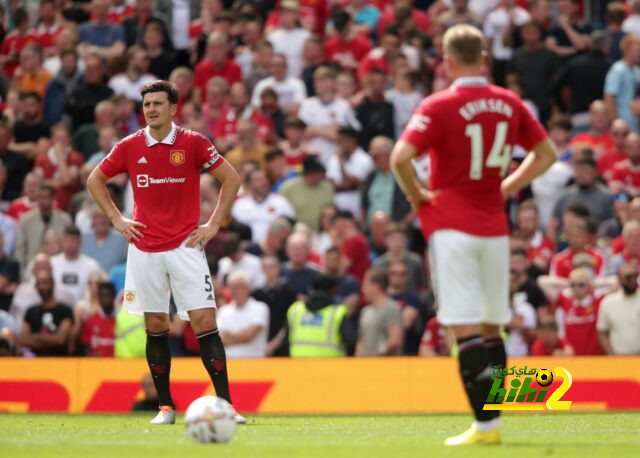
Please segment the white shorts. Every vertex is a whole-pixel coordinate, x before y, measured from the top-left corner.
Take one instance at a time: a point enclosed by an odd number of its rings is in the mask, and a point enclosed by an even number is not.
[[[443,325],[465,325],[485,323],[492,324],[504,324],[508,322],[509,294],[509,256],[507,236],[491,237],[474,236],[460,231],[447,229],[435,231],[431,236],[429,242],[431,273],[438,305],[437,317]]]
[[[187,311],[204,308],[216,308],[213,286],[209,268],[203,250],[199,248],[186,248],[186,240],[178,247],[171,250],[159,252],[145,252],[136,248],[134,244],[130,244],[128,250],[124,298],[124,306],[128,313],[136,315],[142,315],[146,312],[161,313],[168,313],[171,292],[176,303],[178,316],[183,319],[188,320]]]

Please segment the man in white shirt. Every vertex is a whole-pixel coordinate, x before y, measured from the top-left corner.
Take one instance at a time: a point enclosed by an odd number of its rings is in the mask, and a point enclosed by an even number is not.
[[[68,305],[74,305],[85,297],[87,287],[90,275],[95,272],[101,270],[98,262],[94,259],[80,253],[81,239],[81,234],[78,228],[74,226],[70,226],[64,231],[62,243],[63,252],[52,257],[50,261],[53,271],[53,277],[56,285],[61,284],[66,286],[73,296],[74,303]]]
[[[336,154],[337,147],[336,143],[338,128],[342,126],[349,126],[359,130],[361,127],[350,105],[346,100],[336,97],[336,88],[335,83],[336,73],[331,67],[321,66],[315,70],[313,74],[316,96],[305,99],[301,105],[297,116],[306,124],[305,135],[308,140],[307,151],[318,156],[323,165],[327,164],[329,159]]]
[[[640,0],[634,0],[631,2],[630,15],[622,22],[622,31],[628,34],[640,35]]]
[[[503,0],[502,6],[489,13],[484,23],[484,33],[489,43],[489,49],[491,50],[492,76],[495,84],[504,85],[504,79],[506,75],[507,65],[513,54],[513,50],[511,44],[514,28],[523,24],[530,20],[530,14],[522,8],[516,5],[516,0]]]
[[[254,299],[250,296],[249,281],[249,276],[246,272],[238,271],[229,275],[228,286],[231,292],[232,302],[218,309],[217,320],[220,335],[225,347],[227,358],[258,358],[265,357],[267,353],[267,341],[270,313],[267,305]]]
[[[266,277],[262,269],[260,258],[245,251],[237,234],[232,233],[227,235],[223,243],[223,252],[226,256],[219,260],[217,275],[217,279],[220,285],[224,285],[234,272],[241,271],[249,274],[249,286],[252,291],[262,288],[266,283]]]
[[[269,181],[264,170],[258,169],[248,174],[245,184],[247,190],[247,194],[235,201],[232,207],[231,214],[234,219],[250,227],[252,232],[252,241],[256,243],[260,243],[265,239],[269,225],[276,217],[281,216],[286,218],[295,219],[295,210],[289,202],[284,196],[272,192]]]
[[[271,75],[259,81],[254,88],[251,102],[254,107],[259,108],[261,101],[261,95],[263,90],[270,87],[275,91],[278,97],[278,105],[285,111],[289,113],[296,113],[300,105],[306,97],[306,88],[303,81],[299,78],[287,76],[287,57],[281,54],[277,54],[272,57],[269,67]]]
[[[147,73],[150,60],[147,51],[138,45],[134,45],[128,48],[126,55],[127,61],[127,67],[124,73],[117,74],[110,78],[108,85],[116,94],[125,96],[129,99],[138,102],[142,102],[141,89],[147,83],[157,79],[154,75]]]
[[[285,0],[281,3],[280,26],[267,36],[268,41],[272,43],[275,52],[286,56],[288,64],[288,77],[300,78],[304,64],[303,53],[303,48],[305,40],[312,34],[309,31],[299,26],[299,4],[297,0]]]
[[[335,204],[339,209],[348,211],[355,215],[360,213],[360,189],[365,179],[375,167],[372,158],[358,145],[358,132],[351,127],[343,127],[338,130],[337,142],[338,146],[336,154],[329,158],[327,165],[327,178],[333,183],[335,191]]]

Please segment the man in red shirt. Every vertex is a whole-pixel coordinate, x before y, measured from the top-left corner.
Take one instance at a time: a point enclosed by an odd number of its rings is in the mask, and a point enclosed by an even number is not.
[[[45,57],[52,55],[57,53],[56,43],[57,39],[64,29],[63,25],[57,21],[57,13],[54,0],[41,0],[39,10],[40,22],[33,32],[44,52]]]
[[[387,31],[381,38],[380,43],[380,47],[375,48],[368,53],[360,62],[357,71],[358,78],[361,79],[375,69],[382,71],[388,76],[391,72],[392,64],[394,60],[401,52],[401,40],[398,34],[393,31]]]
[[[420,343],[419,356],[445,356],[450,354],[451,343],[448,333],[447,328],[440,323],[436,317],[432,317],[425,326],[424,333]]]
[[[371,49],[371,45],[368,38],[358,34],[354,34],[352,28],[352,19],[348,12],[343,10],[337,10],[333,16],[333,22],[337,35],[332,38],[327,39],[324,44],[324,50],[326,61],[339,65],[342,69],[354,71],[358,66],[360,61],[368,54]]]
[[[614,147],[613,140],[609,130],[610,124],[610,119],[606,105],[602,100],[595,100],[590,104],[589,111],[589,118],[590,130],[586,132],[577,135],[572,139],[571,144],[572,148],[588,148],[594,151],[597,158]]]
[[[29,26],[29,17],[25,9],[21,7],[15,10],[12,18],[15,25],[16,29],[5,36],[0,53],[0,63],[4,65],[4,71],[9,79],[13,78],[13,75],[19,64],[19,55],[23,48],[30,42],[37,42],[37,38],[33,33]]]
[[[211,378],[218,396],[230,401],[225,351],[217,328],[212,279],[202,248],[216,235],[240,187],[240,178],[207,138],[200,134],[176,126],[171,120],[177,109],[178,93],[174,85],[165,81],[155,81],[146,84],[141,91],[146,127],[120,141],[90,175],[86,186],[115,228],[130,242],[127,259],[124,299],[124,308],[130,313],[144,316],[147,333],[146,356],[160,400],[160,412],[151,422],[155,424],[174,424],[176,415],[169,385],[171,358],[168,341],[170,321],[168,311],[171,291],[176,304],[179,317],[191,320],[191,327],[198,338],[202,361]],[[105,182],[119,173],[128,173],[132,183],[134,203],[133,219],[125,219],[112,200]],[[222,183],[216,207],[206,224],[198,226],[200,214],[199,201],[200,174],[203,167]],[[245,420],[238,416],[237,421]]]
[[[84,348],[84,352],[87,356],[102,357],[114,357],[115,329],[115,304],[116,293],[114,285],[109,282],[102,282],[98,284],[98,299],[101,309],[87,317],[82,326],[80,337],[80,342]]]
[[[488,375],[492,366],[506,367],[506,354],[499,328],[508,321],[509,262],[507,217],[505,213],[505,198],[520,190],[549,168],[556,160],[555,150],[541,125],[535,120],[520,99],[511,92],[489,84],[483,74],[486,67],[483,35],[478,29],[467,25],[456,25],[445,33],[443,43],[445,65],[453,86],[424,99],[392,151],[391,162],[397,181],[418,212],[422,230],[430,246],[432,273],[439,305],[438,318],[443,325],[452,327],[459,346],[460,374],[476,420],[468,431],[444,441],[447,446],[500,443],[499,410],[482,410],[494,380]],[[430,189],[421,188],[411,160],[428,152],[431,162]],[[513,145],[521,145],[529,153],[519,168],[507,177]]]
[[[341,249],[346,272],[352,275],[362,284],[365,275],[370,265],[368,254],[369,250],[367,241],[365,237],[357,228],[355,219],[352,213],[344,210],[339,210],[336,214],[333,220],[333,236],[336,243]]]
[[[555,251],[555,245],[551,240],[547,238],[539,228],[538,212],[534,202],[530,200],[522,203],[518,209],[517,220],[517,225],[518,231],[522,236],[526,237],[527,243],[527,254],[531,262],[545,272],[548,270],[550,261]]]
[[[612,137],[613,147],[600,156],[597,160],[597,166],[599,175],[609,181],[611,178],[612,169],[617,163],[625,161],[627,157],[624,146],[626,138],[630,132],[630,126],[622,119],[620,118],[613,121],[610,132]]]
[[[196,65],[194,75],[194,89],[193,98],[194,102],[199,103],[204,102],[204,98],[207,82],[215,76],[219,76],[226,80],[230,85],[237,82],[242,81],[241,68],[236,62],[228,58],[228,40],[227,36],[215,31],[209,37],[207,41],[207,49],[205,57],[201,62]]]
[[[624,192],[633,197],[640,196],[640,134],[633,132],[626,136],[624,144],[627,159],[614,165],[611,171],[610,178],[608,183],[610,188],[614,194]]]
[[[574,258],[579,254],[583,253],[591,257],[593,262],[594,274],[599,277],[606,274],[605,267],[605,260],[603,254],[598,250],[592,247],[589,242],[589,234],[587,221],[580,219],[575,219],[577,220],[567,225],[565,231],[569,247],[553,256],[550,265],[550,275],[564,278],[568,278],[574,267]]]
[[[540,320],[537,337],[532,344],[530,355],[533,356],[574,356],[574,350],[566,339],[558,336],[558,326],[553,316],[547,315]]]

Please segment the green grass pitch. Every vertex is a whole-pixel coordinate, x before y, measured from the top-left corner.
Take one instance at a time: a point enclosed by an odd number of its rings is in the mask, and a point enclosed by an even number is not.
[[[340,457],[380,457],[391,458],[444,456],[477,457],[527,457],[555,456],[559,457],[602,456],[628,457],[640,456],[640,413],[566,413],[508,414],[503,417],[503,445],[497,446],[446,448],[441,444],[445,438],[460,432],[470,424],[470,415],[379,416],[251,416],[247,425],[239,426],[235,436],[229,444],[200,445],[192,443],[185,430],[181,417],[175,426],[153,426],[147,423],[152,415],[52,415],[0,414],[0,457],[7,458],[145,457],[156,458],[166,457],[177,458],[201,457],[284,458],[309,457],[335,458]]]

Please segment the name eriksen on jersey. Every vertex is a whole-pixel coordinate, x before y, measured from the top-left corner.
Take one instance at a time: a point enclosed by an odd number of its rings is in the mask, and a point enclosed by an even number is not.
[[[483,98],[470,101],[460,108],[459,113],[465,120],[470,121],[475,116],[485,112],[489,112],[502,114],[510,119],[513,114],[513,110],[512,106],[500,99],[485,99]]]

